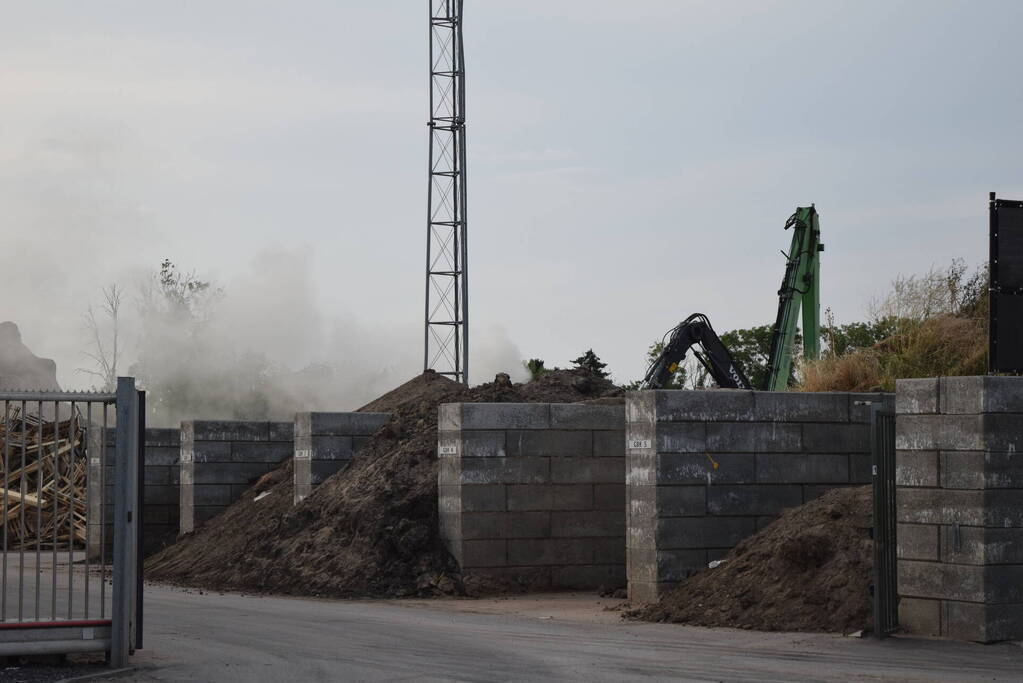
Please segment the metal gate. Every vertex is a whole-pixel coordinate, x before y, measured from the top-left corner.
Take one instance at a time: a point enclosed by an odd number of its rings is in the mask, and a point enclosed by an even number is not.
[[[139,409],[140,397],[131,378],[119,378],[116,393],[0,392],[3,413],[0,438],[0,455],[2,459],[3,553],[0,570],[0,655],[58,654],[76,652],[108,652],[112,666],[124,667],[136,641],[135,625],[139,600],[136,579],[138,573],[139,445],[144,415]],[[116,435],[112,449],[105,435],[112,427]],[[111,514],[113,540],[107,538],[106,525]]]
[[[873,590],[874,631],[877,638],[884,638],[898,628],[897,552],[896,487],[895,414],[891,406],[876,402],[871,403],[871,426],[873,493],[873,547],[874,551]]]

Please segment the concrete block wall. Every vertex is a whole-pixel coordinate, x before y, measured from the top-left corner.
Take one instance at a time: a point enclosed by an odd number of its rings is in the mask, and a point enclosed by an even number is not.
[[[147,555],[172,542],[178,533],[179,515],[179,468],[180,438],[178,429],[146,428],[145,433],[145,475],[143,496],[143,550]],[[95,485],[94,491],[98,491],[100,480],[105,488],[103,518],[104,532],[100,534],[100,513],[97,497],[92,498],[98,503],[89,512],[91,557],[98,557],[101,540],[106,546],[106,558],[111,559],[113,531],[113,506],[115,429],[108,429],[106,435],[106,461],[101,473],[98,461],[95,466],[90,463],[90,486]],[[92,448],[92,457],[101,458],[99,444]]]
[[[897,381],[896,430],[898,531],[898,561],[901,626],[908,632],[984,642],[1023,639],[1023,406],[1023,377],[951,377],[936,379],[913,379]]]
[[[180,533],[190,532],[231,505],[250,486],[261,476],[274,469],[294,454],[294,422],[238,421],[196,421],[181,422],[180,460],[179,527]]]
[[[295,452],[294,463],[294,501],[296,505],[311,493],[314,488],[327,478],[349,464],[362,447],[376,431],[389,421],[390,413],[368,413],[350,412],[344,413],[306,412],[296,414],[294,425]]]
[[[627,397],[626,492],[628,507],[627,564],[630,601],[639,603],[653,601],[685,578],[723,556],[740,541],[770,523],[783,509],[803,504],[831,488],[871,482],[869,407],[855,405],[860,400],[880,400],[880,394],[777,392],[733,390],[682,391],[662,390],[630,393]]]
[[[529,404],[443,404],[439,410],[439,507],[441,536],[465,574],[541,588],[587,589],[625,583],[624,412],[623,405]]]

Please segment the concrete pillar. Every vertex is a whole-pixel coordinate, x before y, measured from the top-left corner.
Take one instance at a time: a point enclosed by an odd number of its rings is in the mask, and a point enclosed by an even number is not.
[[[361,448],[375,432],[390,420],[390,413],[367,413],[351,412],[343,413],[307,412],[296,414],[294,425],[295,437],[294,482],[294,503],[298,504],[311,493],[313,489],[327,478],[348,465]]]
[[[901,626],[909,632],[983,642],[1023,639],[1023,454],[1023,377],[950,377],[938,379],[910,379],[897,381],[897,459],[898,561]]]

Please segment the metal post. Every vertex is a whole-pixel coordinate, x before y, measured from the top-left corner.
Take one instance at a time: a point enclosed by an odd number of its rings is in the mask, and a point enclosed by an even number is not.
[[[132,652],[135,592],[136,588],[135,575],[136,553],[138,438],[138,398],[133,377],[118,377],[116,400],[115,485],[114,496],[114,529],[111,643],[110,663],[112,667],[122,668],[128,665],[128,656]]]

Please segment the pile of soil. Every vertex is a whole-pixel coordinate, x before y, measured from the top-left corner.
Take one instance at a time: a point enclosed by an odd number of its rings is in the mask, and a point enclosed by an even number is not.
[[[695,574],[654,604],[630,613],[633,617],[653,621],[771,631],[811,631],[848,633],[869,627],[871,620],[872,542],[869,534],[872,518],[872,496],[870,486],[835,489],[802,506],[785,511],[774,523],[737,545],[719,566]]]
[[[206,589],[332,597],[384,597],[425,596],[466,592],[457,567],[439,538],[437,503],[437,411],[439,404],[454,402],[575,402],[621,396],[622,391],[607,380],[581,370],[555,370],[535,381],[516,386],[502,373],[493,382],[469,388],[429,371],[359,409],[364,412],[392,412],[392,419],[373,436],[348,468],[330,477],[297,506],[293,506],[292,465],[290,461],[255,484],[231,508],[146,561],[146,578]]]

